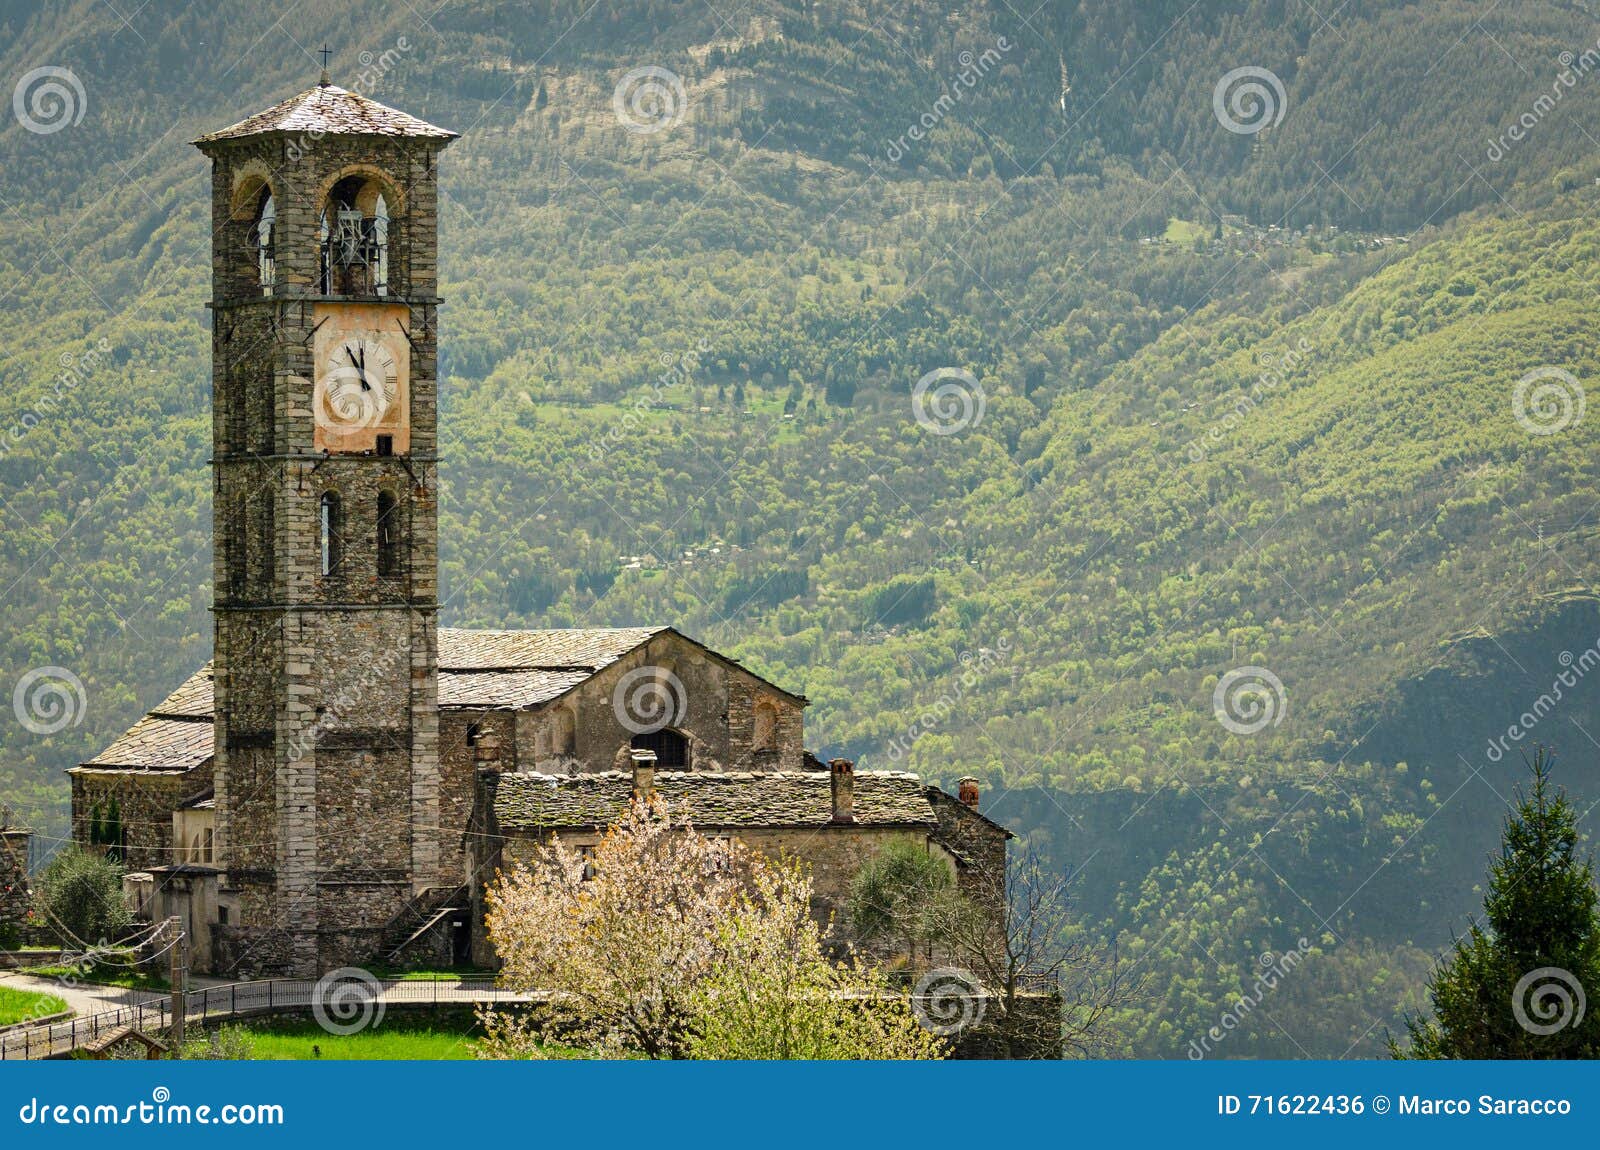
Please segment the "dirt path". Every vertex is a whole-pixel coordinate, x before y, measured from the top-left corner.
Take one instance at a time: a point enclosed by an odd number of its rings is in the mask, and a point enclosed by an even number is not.
[[[71,985],[58,978],[29,976],[15,972],[2,972],[0,976],[0,983],[20,989],[50,994],[62,999],[80,1017],[123,1006],[129,1006],[166,997],[164,991],[134,990],[79,981]]]

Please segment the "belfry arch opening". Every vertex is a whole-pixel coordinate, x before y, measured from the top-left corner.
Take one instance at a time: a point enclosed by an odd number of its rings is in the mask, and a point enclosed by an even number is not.
[[[322,207],[318,225],[321,289],[324,295],[388,296],[389,292],[389,256],[395,197],[374,174],[359,173],[345,176],[334,183]]]
[[[249,164],[234,177],[234,185],[229,197],[228,264],[239,288],[247,293],[274,294],[278,281],[279,201],[263,167]]]

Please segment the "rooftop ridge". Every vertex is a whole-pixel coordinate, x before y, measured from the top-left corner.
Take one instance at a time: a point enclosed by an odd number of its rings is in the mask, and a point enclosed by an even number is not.
[[[620,627],[519,628],[487,628],[439,627],[440,631],[476,635],[526,635],[609,634],[639,632],[659,633],[671,629],[669,624]]]
[[[745,771],[701,770],[667,770],[657,769],[654,776],[658,780],[696,779],[747,781],[753,779],[786,778],[799,778],[831,785],[830,777],[826,772],[801,770]],[[632,779],[632,772],[625,770],[582,771],[576,774],[552,774],[544,772],[506,772],[500,775],[502,780],[526,780],[557,783],[580,782],[587,779],[600,780]],[[915,772],[894,770],[856,770],[856,778],[865,777],[917,781],[921,781],[921,776]]]
[[[199,136],[191,142],[198,146],[234,139],[279,132],[410,137],[446,141],[457,138],[458,133],[441,128],[363,95],[332,84],[319,84],[224,128]]]
[[[439,628],[439,711],[527,711],[546,706],[661,635],[670,634],[805,704],[805,700],[667,625],[635,627],[520,629]],[[113,763],[128,771],[187,769],[210,757],[215,719],[215,673],[209,660],[97,755],[79,765],[81,769],[105,768]],[[825,775],[816,770],[792,774]]]
[[[675,818],[700,826],[759,828],[816,828],[847,825],[864,829],[937,825],[939,818],[929,794],[930,786],[910,772],[856,772],[853,794],[853,820],[847,824],[838,822],[831,776],[815,771],[655,771],[652,782],[653,792],[667,803]],[[565,775],[504,773],[493,775],[493,811],[498,827],[512,831],[541,831],[608,826],[624,816],[635,795],[636,785],[632,771],[602,771]]]

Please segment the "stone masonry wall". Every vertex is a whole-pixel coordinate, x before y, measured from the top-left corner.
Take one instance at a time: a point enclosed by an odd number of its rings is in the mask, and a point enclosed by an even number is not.
[[[479,747],[469,741],[469,728],[476,728],[477,736],[492,735],[498,739],[498,767],[503,771],[517,770],[516,727],[518,716],[509,712],[476,713],[452,711],[442,713],[440,719],[440,848],[439,885],[453,886],[471,882],[475,864],[468,837],[478,833],[472,825],[477,777]]]
[[[228,871],[219,902],[235,918],[216,936],[219,959],[239,968],[313,973],[357,956],[416,888],[436,881],[440,869],[436,609],[437,583],[437,141],[325,135],[312,138],[257,138],[206,145],[213,166],[213,340],[218,860]],[[409,455],[382,458],[374,452],[326,455],[316,448],[313,400],[315,325],[332,304],[320,294],[319,218],[334,183],[356,172],[378,180],[390,214],[388,300],[403,323],[409,366]],[[263,186],[274,194],[276,280],[269,294],[258,280],[249,227]],[[398,574],[377,575],[377,500],[380,490],[396,497],[402,541]],[[341,558],[336,572],[322,574],[319,503],[326,490],[341,497]]]
[[[803,712],[800,703],[677,636],[663,633],[544,708],[517,715],[516,741],[519,769],[556,774],[623,769],[628,763],[627,751],[636,731],[624,723],[625,718],[638,725],[645,716],[628,702],[638,698],[639,671],[654,668],[657,680],[666,686],[660,697],[672,699],[668,726],[688,736],[690,747],[689,769],[710,771],[801,770],[803,750]],[[755,747],[756,706],[765,705],[772,717],[772,738],[765,750]],[[571,749],[560,747],[558,713],[565,712],[574,737]]]
[[[981,904],[998,906],[998,900],[1003,899],[1006,875],[1007,837],[1005,832],[967,807],[956,798],[938,788],[929,788],[929,794],[938,822],[937,837],[974,864],[957,872],[963,892]]]
[[[124,864],[129,871],[173,863],[172,812],[182,801],[211,786],[211,767],[201,766],[186,772],[72,772],[72,841],[90,846],[92,827],[97,811],[102,819],[108,817],[113,797],[116,802],[126,841]]]
[[[14,827],[0,827],[0,950],[22,944],[26,939],[26,920],[31,904],[31,896],[28,871],[30,832]]]

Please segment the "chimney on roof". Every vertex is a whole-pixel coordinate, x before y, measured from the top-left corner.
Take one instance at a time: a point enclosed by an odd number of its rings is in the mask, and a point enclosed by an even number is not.
[[[832,803],[832,822],[837,823],[851,823],[855,821],[853,810],[854,804],[854,762],[848,759],[839,758],[830,760],[829,766],[831,781]]]
[[[958,782],[958,797],[960,802],[972,810],[977,811],[979,804],[979,781],[976,777],[962,777]]]
[[[643,803],[648,804],[654,796],[654,784],[657,759],[656,751],[645,748],[635,748],[630,753],[631,760],[634,798]]]

